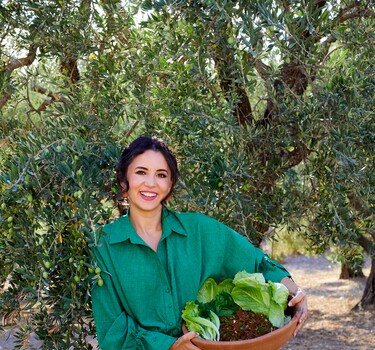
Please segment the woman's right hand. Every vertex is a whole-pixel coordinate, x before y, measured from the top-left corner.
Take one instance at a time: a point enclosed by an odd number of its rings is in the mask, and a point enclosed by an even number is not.
[[[201,349],[197,347],[190,341],[194,338],[198,336],[198,334],[196,332],[192,331],[185,334],[179,338],[177,340],[169,349],[170,350],[199,350]]]

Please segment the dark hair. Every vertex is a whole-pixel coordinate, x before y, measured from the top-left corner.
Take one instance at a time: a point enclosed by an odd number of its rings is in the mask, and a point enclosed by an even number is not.
[[[162,204],[165,204],[165,199],[170,196],[177,181],[178,173],[177,161],[174,155],[162,140],[156,137],[151,137],[141,136],[132,142],[123,152],[117,167],[117,180],[120,187],[123,191],[127,191],[129,187],[127,176],[128,167],[136,157],[142,154],[146,151],[151,150],[162,153],[167,163],[170,170],[171,176],[172,185],[170,190],[168,194],[164,200],[163,198]],[[122,185],[125,184],[125,187]]]

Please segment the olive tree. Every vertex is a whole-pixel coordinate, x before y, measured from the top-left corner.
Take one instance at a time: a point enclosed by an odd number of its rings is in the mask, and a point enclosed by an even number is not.
[[[142,106],[145,102],[142,77],[137,78],[139,63],[143,58],[136,48],[140,35],[134,31],[131,7],[122,12],[118,2],[64,1],[8,1],[0,5],[1,27],[0,105],[1,109],[0,186],[1,205],[0,220],[0,283],[1,287],[0,312],[5,322],[12,322],[22,318],[25,313],[31,313],[25,322],[20,323],[17,347],[26,346],[30,335],[35,332],[46,349],[91,349],[87,337],[95,334],[90,305],[90,290],[95,284],[102,285],[101,274],[91,256],[90,247],[98,238],[101,224],[119,215],[117,207],[117,189],[114,169],[121,150],[144,113]],[[144,130],[140,124],[138,133]]]
[[[186,176],[189,190],[200,204],[207,203],[215,214],[233,225],[256,242],[274,227],[286,224],[293,229],[299,229],[317,253],[330,248],[335,251],[345,266],[360,270],[364,253],[372,259],[372,268],[360,306],[372,308],[374,301],[374,236],[371,206],[373,199],[373,95],[374,86],[373,65],[373,24],[374,13],[369,1],[178,1],[143,1],[143,9],[153,13],[147,24],[158,38],[162,62],[173,70],[162,70],[155,100],[163,104],[166,116],[162,128],[179,131],[188,142],[180,150],[186,157],[186,173],[194,173],[193,177]],[[198,144],[206,151],[196,154]],[[193,190],[196,180],[201,185],[197,191]],[[160,121],[154,124],[156,130],[160,129]],[[164,105],[167,90],[169,103]]]
[[[34,330],[47,349],[90,348],[86,336],[95,334],[90,309],[90,287],[101,282],[101,274],[90,254],[90,247],[100,235],[100,225],[120,214],[114,170],[121,148],[140,133],[155,134],[165,139],[178,156],[181,172],[177,190],[171,205],[174,209],[203,211],[228,224],[257,244],[275,228],[285,225],[302,233],[320,253],[331,246],[346,260],[360,260],[364,250],[373,258],[373,236],[371,215],[373,150],[372,119],[373,62],[371,48],[373,37],[373,12],[368,2],[300,1],[143,1],[142,8],[115,0],[48,1],[8,1],[0,5],[1,27],[0,46],[1,180],[0,245],[1,285],[9,284],[0,297],[1,312],[6,319],[17,319],[23,311],[30,309],[33,315],[20,333],[19,347],[27,343],[27,338]],[[373,266],[362,305],[373,304]]]

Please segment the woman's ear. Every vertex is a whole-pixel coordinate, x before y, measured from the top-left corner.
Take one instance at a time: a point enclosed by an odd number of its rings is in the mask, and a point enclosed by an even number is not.
[[[121,196],[126,199],[128,198],[128,196],[127,187],[125,182],[120,182],[121,192]]]

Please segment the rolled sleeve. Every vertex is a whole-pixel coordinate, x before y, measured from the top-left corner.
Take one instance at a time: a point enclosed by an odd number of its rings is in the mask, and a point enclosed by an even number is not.
[[[263,253],[263,257],[259,266],[259,272],[263,273],[264,277],[265,277],[266,281],[279,282],[285,277],[291,277],[290,273],[279,263],[269,258],[269,256]]]

